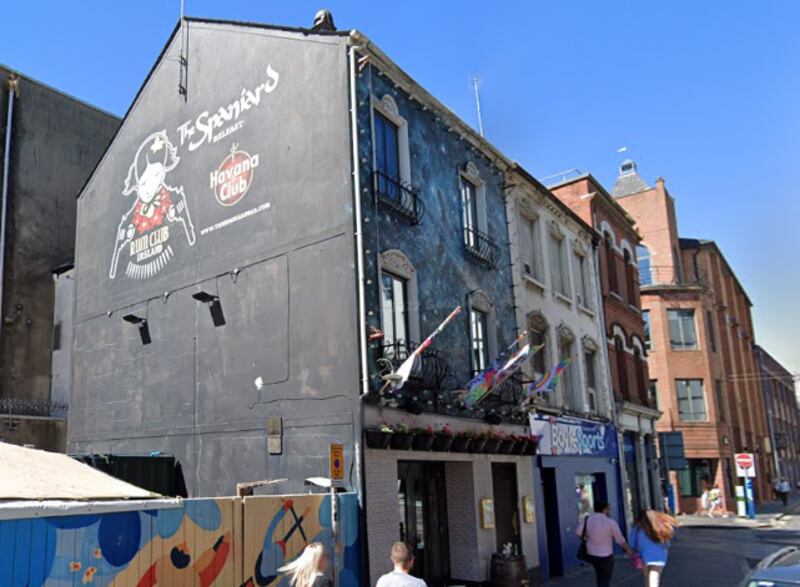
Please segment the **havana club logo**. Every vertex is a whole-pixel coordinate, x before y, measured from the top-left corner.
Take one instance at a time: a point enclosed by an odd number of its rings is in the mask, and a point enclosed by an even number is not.
[[[225,158],[217,170],[210,173],[209,180],[210,187],[214,193],[216,199],[222,206],[233,206],[241,200],[249,189],[252,182],[255,168],[259,165],[259,154],[251,155],[245,151],[239,150],[237,144],[233,143],[230,153]]]

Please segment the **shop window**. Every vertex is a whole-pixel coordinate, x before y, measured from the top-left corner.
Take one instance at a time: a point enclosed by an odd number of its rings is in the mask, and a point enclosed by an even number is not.
[[[579,522],[585,516],[594,513],[595,498],[594,489],[595,477],[591,474],[575,474],[575,489],[577,501],[577,513]]]

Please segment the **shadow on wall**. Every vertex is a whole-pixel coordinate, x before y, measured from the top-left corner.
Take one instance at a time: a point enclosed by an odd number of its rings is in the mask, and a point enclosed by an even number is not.
[[[76,585],[123,587],[165,587],[176,584],[197,587],[265,586],[288,587],[288,581],[277,573],[278,568],[298,555],[309,542],[318,541],[324,543],[329,553],[334,553],[330,522],[330,495],[298,495],[184,500],[181,506],[165,509],[147,509],[91,515],[77,515],[0,520],[0,576],[9,587],[64,587]],[[338,564],[339,584],[343,587],[357,587],[360,583],[358,503],[355,494],[340,494]]]

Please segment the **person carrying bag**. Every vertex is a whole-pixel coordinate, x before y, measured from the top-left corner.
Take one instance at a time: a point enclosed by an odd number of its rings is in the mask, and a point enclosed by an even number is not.
[[[578,559],[589,564],[594,568],[597,587],[610,587],[614,568],[614,561],[613,545],[615,541],[629,556],[633,556],[633,551],[624,538],[616,521],[608,516],[610,507],[609,502],[599,502],[595,504],[595,513],[585,517],[576,532],[582,541],[577,554]]]

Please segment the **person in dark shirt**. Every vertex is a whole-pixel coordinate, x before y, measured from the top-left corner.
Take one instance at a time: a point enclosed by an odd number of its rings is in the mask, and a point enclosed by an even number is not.
[[[301,555],[291,562],[278,569],[279,572],[287,574],[292,587],[333,587],[332,581],[325,576],[329,563],[329,557],[321,543],[314,542],[307,545]]]

